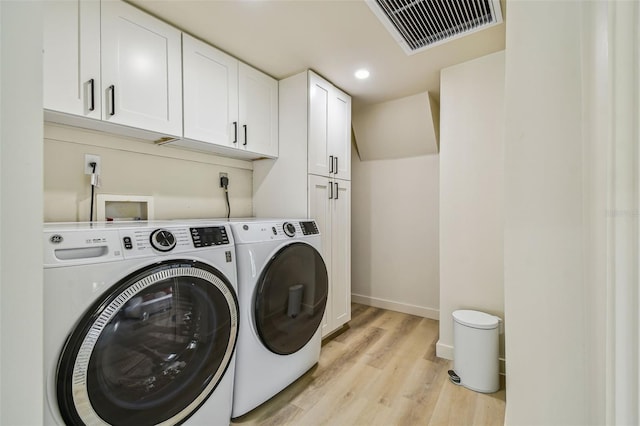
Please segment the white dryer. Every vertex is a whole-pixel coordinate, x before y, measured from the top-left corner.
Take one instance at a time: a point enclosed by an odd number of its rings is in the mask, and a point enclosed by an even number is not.
[[[44,330],[45,402],[44,425],[81,424],[146,425],[158,424],[229,425],[231,414],[235,357],[239,318],[237,296],[235,255],[232,235],[227,223],[205,222],[189,225],[170,222],[44,224]]]
[[[327,270],[321,254],[321,238],[314,220],[247,220],[231,222],[231,227],[236,246],[238,273],[238,291],[241,324],[237,348],[237,356],[232,417],[239,417],[260,405],[278,393],[302,375],[318,362],[321,348],[321,324],[327,300],[328,290]]]

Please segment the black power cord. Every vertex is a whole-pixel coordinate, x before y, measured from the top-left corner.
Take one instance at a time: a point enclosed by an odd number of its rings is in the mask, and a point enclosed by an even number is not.
[[[94,196],[96,183],[95,178],[96,180],[95,174],[96,166],[97,166],[96,162],[92,162],[88,164],[92,167],[91,184],[91,190],[90,211],[89,222],[93,222],[94,200],[95,194]]]
[[[230,217],[230,206],[228,190],[229,178],[226,176],[221,176],[220,179],[220,184],[224,189],[227,207],[227,219],[231,218]]]

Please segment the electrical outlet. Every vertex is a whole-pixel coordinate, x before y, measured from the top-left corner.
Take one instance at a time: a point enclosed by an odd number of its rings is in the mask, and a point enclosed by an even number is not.
[[[93,169],[91,165],[92,161],[96,163],[95,173],[97,174],[101,174],[101,157],[98,155],[89,154],[85,154],[84,167],[84,172],[87,176],[93,173]]]
[[[224,185],[222,183],[222,178],[224,177],[228,179],[228,174],[224,172],[220,172],[219,175],[219,180],[221,189]]]

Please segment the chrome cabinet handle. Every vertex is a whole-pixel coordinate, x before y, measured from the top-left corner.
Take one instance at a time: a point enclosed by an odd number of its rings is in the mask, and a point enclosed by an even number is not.
[[[243,145],[246,146],[248,141],[247,138],[247,125],[245,125],[247,124],[243,125],[244,133],[244,141]]]
[[[234,128],[234,138],[233,142],[234,144],[237,143],[238,133],[238,125],[237,121],[235,121],[233,122]]]
[[[333,195],[333,185],[330,181],[329,184],[329,198],[330,200],[334,198]]]
[[[338,174],[338,158],[336,155],[335,159],[335,163],[334,172],[336,174]]]
[[[333,167],[334,161],[334,156],[330,155],[329,158],[330,156],[330,168],[329,173],[332,174],[334,173]]]
[[[338,182],[335,182],[335,199],[337,200],[339,197],[339,189]]]

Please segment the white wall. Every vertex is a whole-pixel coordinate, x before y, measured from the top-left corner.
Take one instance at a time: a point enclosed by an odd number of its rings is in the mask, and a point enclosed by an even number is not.
[[[500,52],[442,70],[441,75],[440,118],[440,337],[437,347],[438,356],[453,359],[453,335],[452,312],[459,309],[471,309],[491,313],[504,319],[503,268],[503,166],[504,92],[504,52]]]
[[[593,349],[605,347],[604,340],[596,346],[589,335],[597,336],[604,321],[599,306],[604,300],[592,304],[589,273],[590,245],[598,242],[597,234],[589,235],[585,230],[590,219],[585,205],[592,195],[593,188],[584,184],[593,180],[592,153],[589,149],[589,119],[583,120],[584,71],[591,71],[581,54],[585,44],[594,41],[582,36],[582,8],[594,6],[588,2],[526,2],[509,2],[507,9],[505,173],[505,280],[507,387],[506,425],[572,425],[605,424],[602,414],[603,399],[589,396],[602,388],[603,365],[589,364]],[[606,98],[595,98],[595,102],[607,103]]]
[[[163,146],[156,146],[147,142],[76,128],[52,124],[45,124],[44,197],[44,218],[45,222],[88,220],[90,207],[90,177],[84,174],[84,154],[95,154],[101,157],[101,186],[95,193],[110,194],[153,196],[155,219],[177,219],[226,217],[227,209],[223,190],[219,186],[219,172],[226,172],[230,180],[229,193],[232,217],[248,217],[252,215],[252,163]]]
[[[352,124],[360,157],[363,161],[403,158],[438,154],[439,116],[438,103],[430,93],[425,92],[394,100],[363,106],[352,112]]]
[[[437,319],[439,306],[438,189],[439,157],[435,155],[389,160],[361,161],[354,150],[352,154],[352,301]]]
[[[42,2],[0,1],[0,275],[0,425],[37,425],[42,423],[43,404],[42,333],[43,329],[42,268],[42,88]]]

